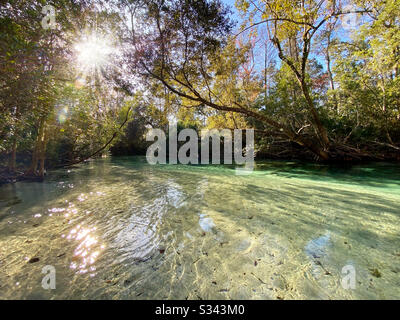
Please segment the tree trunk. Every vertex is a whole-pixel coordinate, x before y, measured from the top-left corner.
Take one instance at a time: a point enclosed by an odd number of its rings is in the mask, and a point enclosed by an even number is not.
[[[294,133],[290,132],[284,132],[287,137],[292,141],[303,147],[307,149],[316,155],[321,159],[325,161],[330,160],[330,156],[329,153],[328,153],[315,143],[304,138]]]
[[[42,178],[44,177],[45,171],[45,162],[46,154],[47,140],[47,136],[48,138],[46,127],[44,126],[42,139],[40,144],[39,161],[39,169],[38,176]]]
[[[306,84],[305,79],[299,79],[300,81],[301,87],[307,103],[308,105],[313,118],[313,121],[317,128],[318,134],[321,144],[325,149],[329,148],[330,143],[327,132],[325,128],[320,120],[319,116],[315,107],[314,102],[311,97],[309,91],[308,85]]]
[[[31,176],[37,176],[38,174],[38,170],[37,172],[39,160],[41,160],[42,162],[43,154],[43,146],[45,143],[45,119],[43,118],[40,120],[38,134],[36,140],[34,149],[32,155],[32,160],[31,165],[27,172],[26,171],[26,175]],[[43,164],[44,166],[44,158],[43,160]]]
[[[330,55],[331,37],[331,33],[329,33],[327,42],[328,41],[325,54],[326,56],[327,71],[330,85],[330,88],[333,93],[333,96],[335,108],[337,113],[339,113],[339,105],[336,92],[335,91],[335,87],[333,75],[331,67],[331,59]]]
[[[265,101],[266,99],[269,91],[268,86],[268,53],[268,49],[267,42],[265,42],[264,61],[264,76],[265,94]]]
[[[14,138],[12,149],[12,151],[10,153],[9,165],[8,166],[10,172],[15,172],[16,168],[16,158],[17,144],[17,140],[15,136]]]
[[[18,134],[17,136],[18,130],[18,123],[19,109],[18,104],[17,104],[14,110],[14,124],[12,141],[13,143],[12,148],[10,153],[9,164],[9,171],[11,172],[15,172],[16,168],[16,156],[17,146]]]

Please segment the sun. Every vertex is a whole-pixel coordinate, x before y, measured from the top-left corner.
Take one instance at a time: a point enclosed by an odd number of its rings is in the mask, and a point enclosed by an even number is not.
[[[114,51],[114,49],[109,38],[96,35],[90,35],[75,45],[75,49],[77,56],[77,61],[79,66],[85,69],[95,69],[106,66],[109,62],[110,56]]]

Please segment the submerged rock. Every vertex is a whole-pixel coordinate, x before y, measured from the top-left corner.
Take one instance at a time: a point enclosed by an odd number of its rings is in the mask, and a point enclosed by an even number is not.
[[[371,271],[372,276],[376,277],[377,278],[381,278],[382,276],[381,272],[377,269],[376,268]]]
[[[35,263],[41,260],[39,259],[41,258],[35,257],[33,258],[32,258],[27,262],[30,263]]]
[[[216,226],[214,222],[211,218],[205,217],[205,215],[201,215],[200,217],[199,224],[202,230],[206,231],[204,232],[209,232]]]
[[[327,233],[326,234],[321,236],[318,238],[310,240],[307,244],[305,248],[306,254],[315,259],[321,258],[322,257],[326,255],[326,251],[328,244],[329,246],[330,239],[330,235],[331,234]]]

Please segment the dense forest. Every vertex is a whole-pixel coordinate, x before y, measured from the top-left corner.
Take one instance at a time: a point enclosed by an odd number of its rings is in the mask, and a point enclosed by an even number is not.
[[[236,7],[230,7],[220,0],[141,0],[85,1],[5,0],[0,5],[0,178],[3,182],[21,179],[42,179],[48,169],[70,166],[89,159],[110,153],[116,155],[145,154],[147,145],[144,136],[149,128],[167,128],[171,116],[178,119],[180,128],[255,129],[257,157],[270,158],[292,158],[322,161],[400,160],[400,0],[236,0]]]

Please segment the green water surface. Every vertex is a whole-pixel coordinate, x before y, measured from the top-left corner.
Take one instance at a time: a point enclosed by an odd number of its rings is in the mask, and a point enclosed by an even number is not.
[[[344,167],[288,162],[259,162],[251,175],[237,175],[234,166],[216,166],[148,165],[143,157],[99,159],[70,169],[51,172],[43,183],[22,182],[0,186],[0,299],[400,299],[400,166],[393,164],[375,164]],[[48,264],[56,269],[56,290],[42,289],[42,268]],[[355,289],[343,288],[343,267],[351,265],[355,271]]]

